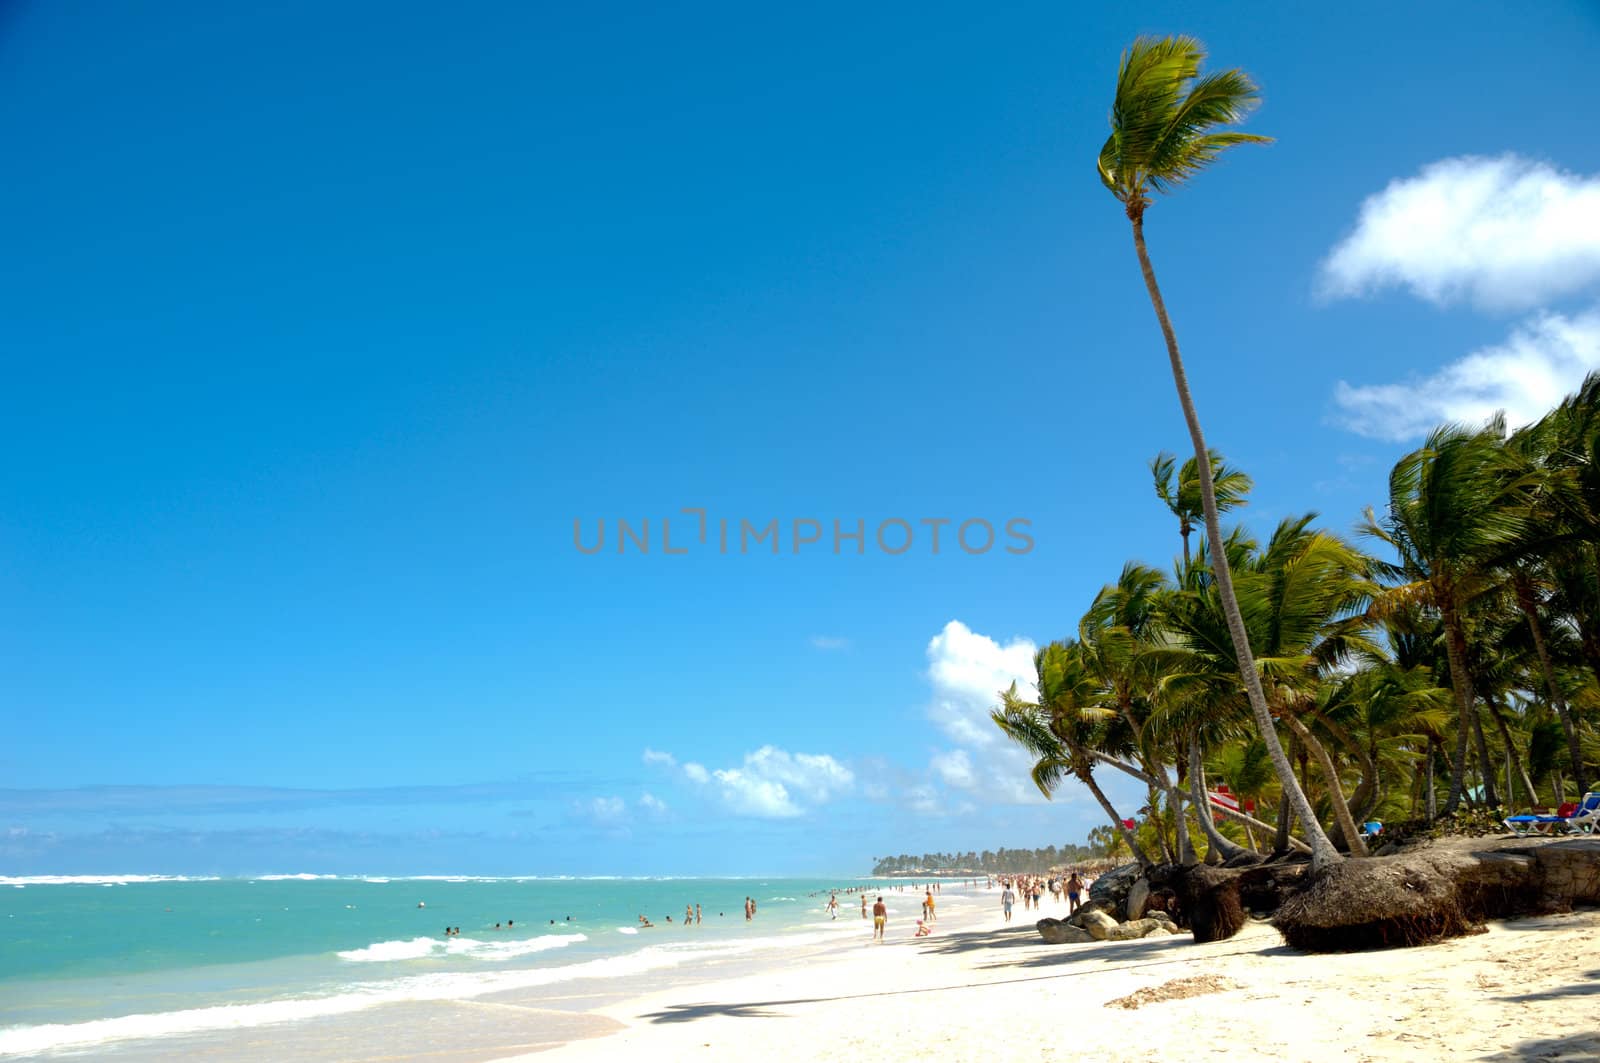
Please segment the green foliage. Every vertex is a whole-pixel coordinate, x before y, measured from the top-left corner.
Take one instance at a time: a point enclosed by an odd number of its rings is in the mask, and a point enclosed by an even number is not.
[[[1202,43],[1190,36],[1140,37],[1122,55],[1111,117],[1112,130],[1099,155],[1097,166],[1103,185],[1126,205],[1131,216],[1148,204],[1150,193],[1167,193],[1211,164],[1223,151],[1238,144],[1271,142],[1269,137],[1235,132],[1214,132],[1219,127],[1238,123],[1259,103],[1259,91],[1250,77],[1238,68],[1202,75],[1200,70],[1206,55]]]
[[[979,874],[1042,874],[1052,867],[1093,862],[1104,859],[1106,854],[1092,844],[1070,843],[1059,847],[1053,845],[1038,849],[1000,849],[982,852],[905,854],[876,858],[871,874],[877,876],[939,872],[951,873],[968,872]]]
[[[1034,757],[1033,781],[1047,796],[1076,781],[1089,785],[1112,821],[1121,818],[1094,781],[1108,767],[1144,780],[1150,789],[1131,841],[1153,859],[1182,857],[1183,841],[1202,848],[1184,778],[1197,740],[1210,787],[1221,781],[1267,808],[1298,803],[1305,788],[1315,818],[1335,814],[1346,831],[1375,815],[1390,823],[1385,840],[1502,833],[1501,812],[1459,808],[1479,795],[1493,805],[1593,783],[1600,760],[1600,372],[1544,418],[1510,435],[1499,417],[1480,427],[1445,425],[1393,466],[1382,516],[1369,507],[1359,531],[1379,557],[1314,524],[1315,514],[1283,520],[1264,543],[1242,527],[1189,549],[1188,536],[1200,522],[1199,465],[1162,452],[1150,465],[1158,497],[1178,519],[1185,555],[1171,575],[1132,560],[1095,598],[1070,640],[1049,643],[1037,656],[1035,691],[1004,690],[993,720]],[[1171,190],[1235,143],[1266,139],[1212,131],[1240,119],[1255,102],[1255,86],[1239,71],[1201,76],[1202,49],[1192,38],[1141,38],[1122,58],[1112,128],[1098,164],[1103,182],[1126,205],[1172,359],[1179,358],[1144,253],[1140,217],[1152,194]],[[1219,511],[1243,504],[1252,480],[1209,452]],[[1209,555],[1224,551],[1248,645],[1236,649]],[[1238,671],[1249,649],[1266,703],[1247,692]],[[1297,769],[1273,762],[1277,728],[1287,728]],[[1090,839],[1104,851],[1127,842],[1119,827],[1106,826]],[[1441,805],[1458,811],[1429,823],[1423,811]],[[1306,834],[1325,856],[1320,821]],[[1227,824],[1226,838],[1244,840],[1240,826]]]
[[[1448,837],[1483,837],[1507,834],[1503,821],[1508,812],[1504,809],[1471,808],[1441,816],[1431,822],[1424,818],[1420,818],[1385,824],[1382,837],[1382,844],[1396,843],[1403,844],[1425,839],[1437,840]]]

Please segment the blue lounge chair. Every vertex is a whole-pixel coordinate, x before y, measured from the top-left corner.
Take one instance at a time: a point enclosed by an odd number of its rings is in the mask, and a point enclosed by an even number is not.
[[[1600,792],[1590,792],[1585,794],[1581,802],[1575,805],[1569,804],[1561,806],[1555,814],[1524,814],[1509,817],[1503,821],[1508,829],[1519,836],[1540,835],[1549,835],[1561,833],[1591,833],[1600,822]]]
[[[1585,794],[1577,812],[1567,820],[1566,826],[1569,831],[1584,833],[1596,833],[1600,828],[1600,792],[1590,792]]]

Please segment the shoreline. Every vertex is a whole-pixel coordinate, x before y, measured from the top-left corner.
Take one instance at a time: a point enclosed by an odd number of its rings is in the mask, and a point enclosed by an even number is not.
[[[1063,946],[1044,945],[1033,924],[1055,905],[1004,925],[995,903],[955,917],[927,939],[895,939],[765,971],[651,991],[596,1009],[612,1030],[540,1051],[499,1057],[509,1063],[594,1063],[615,1058],[704,1059],[985,1060],[1019,1051],[1038,1060],[1305,1060],[1309,1061],[1481,1059],[1507,1062],[1542,1056],[1600,1058],[1600,1028],[1590,1007],[1600,974],[1600,910],[1492,923],[1485,933],[1416,948],[1314,956],[1289,948],[1271,926],[1255,921],[1230,940],[1198,946],[1187,936]]]
[[[683,959],[668,966],[501,989],[461,998],[388,1000],[350,1013],[102,1045],[90,1054],[115,1060],[259,1060],[597,1063],[640,1053],[651,1059],[723,1059],[985,1060],[1019,1051],[1039,1060],[1359,1060],[1467,1058],[1504,1061],[1563,1054],[1568,1058],[1600,1058],[1600,1028],[1590,1006],[1600,988],[1600,910],[1491,923],[1487,932],[1430,946],[1365,953],[1309,955],[1287,947],[1273,927],[1253,920],[1233,939],[1197,946],[1188,935],[1075,945],[1045,945],[1033,924],[1042,917],[1065,917],[1068,905],[1045,896],[1037,912],[1018,908],[1009,926],[1000,914],[999,889],[980,885],[940,891],[932,936],[914,937],[922,890],[883,884],[891,914],[885,943],[871,943],[871,922],[843,903],[838,919],[752,939],[749,948],[694,955],[691,938],[662,938]]]

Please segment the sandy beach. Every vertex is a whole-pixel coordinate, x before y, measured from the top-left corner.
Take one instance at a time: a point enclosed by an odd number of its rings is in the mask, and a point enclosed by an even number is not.
[[[948,904],[933,937],[913,939],[914,920],[900,918],[883,946],[866,942],[796,964],[650,993],[599,1008],[591,1017],[615,1031],[515,1058],[551,1063],[611,1060],[914,1059],[975,1060],[1015,1056],[1041,1060],[1528,1060],[1600,1060],[1600,911],[1492,923],[1485,933],[1428,947],[1356,954],[1311,956],[1288,949],[1270,926],[1254,922],[1233,940],[1196,946],[1187,935],[1118,943],[1045,946],[1031,924],[1055,906],[1003,923],[992,893],[978,892],[970,904]]]

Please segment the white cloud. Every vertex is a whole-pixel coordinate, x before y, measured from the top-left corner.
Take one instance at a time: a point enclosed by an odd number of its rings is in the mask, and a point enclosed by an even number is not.
[[[790,754],[769,744],[745,756],[743,768],[747,774],[780,782],[808,800],[819,803],[827,801],[833,796],[850,788],[854,781],[854,774],[831,756],[800,753]]]
[[[928,644],[929,676],[936,691],[930,715],[936,724],[959,743],[981,747],[998,745],[1004,739],[989,718],[989,710],[998,703],[998,692],[1016,681],[1020,690],[1032,689],[1034,644],[1020,637],[1003,646],[991,638],[975,633],[958,620],[952,620]]]
[[[1600,313],[1599,309],[1571,317],[1546,312],[1517,327],[1504,343],[1480,349],[1428,376],[1388,385],[1352,386],[1341,380],[1334,399],[1342,409],[1341,423],[1355,432],[1375,438],[1398,441],[1420,437],[1442,422],[1482,423],[1499,410],[1504,409],[1513,428],[1537,420],[1578,387],[1586,374],[1600,368]]]
[[[796,799],[812,804],[824,803],[854,786],[854,773],[830,755],[791,753],[766,744],[744,757],[741,767],[712,771],[728,804],[739,813],[761,817],[790,817],[802,814],[806,810]]]
[[[739,769],[716,770],[712,773],[721,786],[725,800],[738,813],[765,818],[788,818],[800,815],[803,810],[792,801],[785,786],[780,782],[751,775]]]
[[[827,651],[838,651],[848,649],[850,645],[849,639],[835,636],[814,635],[810,637],[810,644],[818,650]]]
[[[1002,736],[988,715],[999,702],[998,692],[1016,682],[1020,691],[1032,692],[1034,643],[1020,637],[1004,644],[975,632],[959,621],[951,620],[927,645],[928,675],[934,689],[927,715],[959,747],[955,750],[937,755],[930,767],[945,784],[982,791],[988,798],[1005,803],[1030,804],[1043,800],[1029,777],[1032,761],[1025,752]],[[914,810],[921,797],[911,795]]]
[[[700,785],[715,783],[717,792],[732,810],[739,814],[768,818],[794,817],[803,814],[809,806],[824,803],[854,787],[855,775],[850,769],[830,755],[787,752],[769,744],[745,755],[739,766],[712,770],[697,762],[684,762],[680,768],[685,779]],[[677,763],[665,754],[655,754],[655,763]],[[648,750],[646,759],[652,759]]]
[[[649,764],[661,764],[669,767],[676,765],[676,759],[671,753],[658,751],[648,748],[643,751],[642,758],[643,762]]]
[[[922,815],[932,815],[939,814],[942,810],[939,803],[936,790],[929,784],[908,787],[903,794],[907,805],[912,811]]]
[[[1583,289],[1600,280],[1600,175],[1582,176],[1561,171],[1548,164],[1509,154],[1494,158],[1470,156],[1446,159],[1426,166],[1417,176],[1396,181],[1363,202],[1355,230],[1337,245],[1323,264],[1319,285],[1323,296],[1359,296],[1391,286],[1407,287],[1417,296],[1440,305],[1464,299],[1488,309],[1526,309]]]
[[[602,796],[591,799],[583,807],[589,818],[600,824],[618,824],[626,817],[626,804],[622,798],[614,796]]]
[[[934,774],[949,786],[970,790],[976,783],[971,757],[965,749],[956,749],[948,752],[936,754],[930,761],[930,768]]]
[[[654,816],[659,816],[665,814],[668,806],[660,799],[648,792],[643,792],[637,802],[640,809]]]

